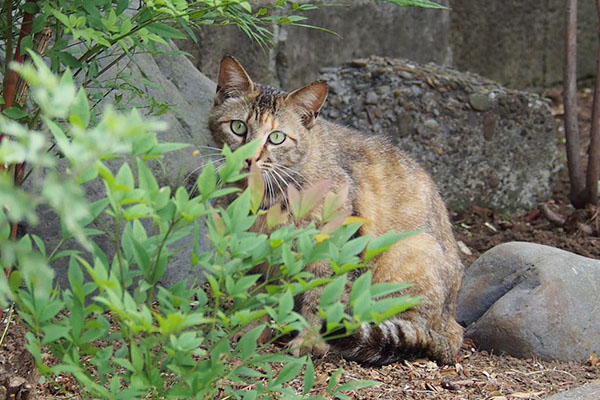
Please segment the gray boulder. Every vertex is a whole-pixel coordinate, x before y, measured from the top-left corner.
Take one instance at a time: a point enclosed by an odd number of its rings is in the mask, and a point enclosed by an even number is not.
[[[558,249],[533,243],[509,242],[495,247],[485,253],[466,271],[458,299],[457,321],[466,327],[465,336],[472,339],[480,348],[524,358],[533,356],[548,360],[573,361],[585,362],[594,351],[600,351],[600,311],[598,294],[600,290],[600,261],[591,259]]]
[[[600,384],[587,384],[580,387],[570,390],[556,394],[552,396],[546,398],[546,400],[596,400],[600,398]]]
[[[450,207],[460,208],[475,204],[505,212],[533,209],[551,195],[551,179],[556,169],[557,151],[554,120],[548,104],[538,95],[504,88],[492,81],[470,74],[432,64],[422,65],[406,60],[373,57],[366,59],[358,59],[340,68],[327,68],[322,70],[322,78],[329,83],[330,94],[323,113],[326,118],[349,125],[365,133],[390,135],[429,170],[440,189],[442,196]]]
[[[142,54],[135,56],[135,62],[124,70],[125,74],[130,74],[140,90],[154,98],[157,102],[172,106],[171,110],[158,118],[168,123],[168,129],[158,134],[160,142],[179,142],[191,144],[188,148],[167,154],[159,163],[150,164],[152,169],[160,184],[173,187],[183,184],[185,178],[191,176],[187,181],[189,187],[193,181],[193,172],[207,160],[201,156],[194,156],[194,151],[199,150],[200,154],[205,153],[205,145],[211,145],[207,124],[207,120],[216,89],[216,84],[197,70],[185,56],[177,51],[175,45],[165,49],[165,53],[152,55]],[[181,249],[172,259],[161,282],[164,286],[169,286],[183,279],[203,279],[199,269],[190,267],[193,236],[190,235],[179,242],[172,250]],[[27,232],[43,237],[47,249],[54,249],[60,239],[60,226],[56,215],[50,208],[43,207],[38,210],[40,215],[40,222],[35,226],[27,227]],[[62,287],[68,287],[68,259],[62,259],[52,265],[56,274],[56,283]],[[104,196],[105,192],[104,187],[98,180],[85,185],[86,195],[91,202]],[[106,235],[100,235],[93,238],[96,243],[107,255],[111,261],[114,251],[114,245]],[[122,65],[116,64],[102,77],[106,79],[117,79],[127,62]],[[205,237],[206,231],[201,231],[199,249],[205,250],[209,247]],[[110,222],[109,218],[101,216],[97,228],[104,230]],[[76,242],[69,241],[61,249],[79,248]],[[116,171],[121,165],[117,162],[110,162],[109,167]],[[151,77],[152,84],[144,84],[143,77]],[[152,234],[152,225],[145,222],[148,233]],[[105,103],[114,103],[113,97],[107,97]],[[109,64],[113,59],[105,59],[104,63]]]

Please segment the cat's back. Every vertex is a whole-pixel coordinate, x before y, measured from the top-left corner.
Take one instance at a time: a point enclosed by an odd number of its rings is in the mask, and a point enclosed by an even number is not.
[[[429,175],[415,160],[402,150],[389,138],[383,135],[367,135],[322,119],[319,128],[320,137],[324,137],[325,141],[320,148],[330,149],[331,155],[337,165],[346,172],[354,189],[353,207],[355,212],[370,222],[372,234],[379,235],[393,229],[397,231],[419,229],[448,230],[446,210],[435,185]]]

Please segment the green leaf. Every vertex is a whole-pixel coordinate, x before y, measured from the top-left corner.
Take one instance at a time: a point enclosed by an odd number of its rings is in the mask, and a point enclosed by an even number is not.
[[[138,178],[140,190],[141,189],[149,193],[158,192],[159,188],[158,184],[154,176],[151,171],[145,163],[139,158],[136,159],[137,164]]]
[[[247,1],[243,1],[239,3],[239,4],[243,9],[249,13],[252,13],[252,9],[250,3]]]
[[[245,360],[253,354],[254,354],[257,347],[258,339],[261,334],[264,330],[266,326],[263,324],[256,327],[243,335],[239,341],[233,353],[238,355],[243,362]]]
[[[419,7],[423,8],[444,9],[448,10],[448,7],[431,1],[425,0],[378,0],[381,1],[385,1],[393,4],[400,7]]]
[[[42,328],[44,333],[44,337],[41,344],[48,344],[53,342],[63,337],[67,337],[69,333],[70,329],[68,326],[54,325],[47,325]]]
[[[215,190],[217,182],[217,178],[214,167],[210,160],[203,169],[201,173],[198,177],[196,182],[197,188],[199,192],[203,199],[208,199],[211,197]]]
[[[22,5],[23,11],[25,11],[25,13],[32,14],[36,14],[39,10],[39,9],[38,5],[34,2],[26,2],[26,3]]]
[[[25,55],[27,54],[27,50],[29,50],[33,48],[33,40],[32,35],[28,35],[21,40],[20,55]]]
[[[160,36],[161,38],[172,39],[186,39],[185,35],[176,29],[166,24],[157,22],[145,26],[149,31],[155,34]]]
[[[369,244],[365,253],[364,260],[369,261],[378,255],[386,251],[395,243],[401,240],[414,235],[423,233],[423,230],[418,230],[399,234],[392,231],[386,233],[380,236],[373,239]]]
[[[263,180],[261,171],[256,163],[252,163],[248,180],[248,187],[250,191],[250,209],[253,214],[256,214],[262,203],[265,190],[265,185]]]
[[[134,179],[133,174],[130,167],[128,163],[124,163],[119,170],[116,176],[116,182],[130,189],[133,189],[134,185]]]
[[[307,395],[313,387],[315,382],[315,375],[314,366],[311,358],[307,356],[307,361],[305,371],[304,373],[303,392],[304,395]]]
[[[22,280],[21,273],[19,270],[14,270],[10,272],[9,281],[9,286],[11,290],[13,292],[20,288],[22,284]]]
[[[331,192],[328,193],[325,199],[323,210],[323,222],[327,222],[345,215],[341,209],[348,199],[349,191],[349,187],[346,183],[339,191],[339,192],[335,194]]]
[[[357,380],[349,382],[348,382],[339,386],[339,387],[335,389],[340,392],[347,391],[353,391],[370,387],[378,386],[382,384],[381,383],[376,381],[368,380]]]
[[[41,15],[37,15],[34,19],[32,23],[32,34],[35,34],[41,32],[46,25],[47,23],[47,15],[43,14]]]
[[[132,237],[130,242],[133,244],[133,248],[134,258],[139,268],[143,271],[147,271],[150,265],[150,258],[147,251],[145,247],[140,244],[137,239]]]
[[[268,385],[269,387],[273,388],[283,384],[290,381],[296,377],[300,372],[304,363],[302,358],[297,360],[291,361],[284,366],[279,372],[275,380]]]
[[[78,68],[82,66],[81,62],[79,60],[69,53],[64,51],[62,52],[58,52],[57,54],[61,62],[65,65],[71,68]]]
[[[279,303],[277,308],[278,316],[278,320],[282,321],[292,312],[294,304],[293,297],[291,291],[287,290],[279,299]]]
[[[69,121],[74,125],[76,125],[85,130],[88,126],[90,121],[90,108],[86,94],[83,88],[80,88],[76,96],[71,108],[71,113],[69,117]]]
[[[161,143],[155,144],[153,148],[152,149],[152,153],[155,154],[164,154],[170,152],[176,151],[190,146],[190,144],[184,143],[178,143],[172,142],[174,143]]]
[[[324,307],[335,302],[342,294],[344,290],[347,280],[347,275],[345,274],[340,276],[335,279],[323,289],[320,303],[322,307]]]
[[[334,387],[338,384],[342,371],[343,371],[341,367],[340,367],[330,376],[327,387],[327,391],[329,392],[333,391]]]
[[[21,119],[28,116],[28,114],[18,107],[10,107],[3,110],[2,113],[8,117],[16,120]]]

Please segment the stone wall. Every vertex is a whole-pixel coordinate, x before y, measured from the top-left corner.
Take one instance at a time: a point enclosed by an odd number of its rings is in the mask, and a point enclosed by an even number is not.
[[[422,63],[433,61],[442,65],[454,66],[461,70],[474,72],[514,88],[534,88],[550,86],[561,81],[563,10],[563,0],[521,0],[517,1],[479,0],[438,0],[452,10],[439,10],[402,8],[380,1],[364,1],[340,2],[336,0],[318,0],[313,3],[339,4],[304,13],[310,24],[325,27],[338,33],[339,37],[320,31],[289,26],[273,27],[275,47],[268,50],[261,50],[236,28],[209,26],[198,30],[198,42],[178,42],[179,47],[191,53],[195,66],[209,77],[215,79],[219,61],[225,53],[234,54],[257,80],[287,89],[295,88],[316,78],[319,68],[327,66],[334,67],[355,58],[373,55],[405,58]],[[578,65],[580,78],[594,75],[596,54],[596,12],[594,2],[579,1],[579,50]]]

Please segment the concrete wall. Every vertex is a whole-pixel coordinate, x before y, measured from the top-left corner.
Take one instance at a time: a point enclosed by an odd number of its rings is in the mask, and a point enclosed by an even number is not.
[[[563,32],[564,17],[563,0],[452,0],[450,40],[453,57],[452,64],[462,70],[467,70],[495,80],[506,86],[516,88],[528,88],[547,87],[561,82],[564,43]],[[589,77],[595,75],[597,32],[597,14],[595,2],[589,1],[578,1],[578,74],[580,78]]]
[[[338,33],[340,37],[316,30],[286,26],[274,28],[274,48],[262,50],[235,27],[208,27],[198,30],[198,45],[191,41],[178,42],[178,46],[192,54],[194,64],[209,77],[215,79],[220,58],[227,52],[239,58],[256,80],[289,89],[295,88],[316,79],[320,68],[338,66],[353,59],[374,55],[405,58],[422,63],[432,61],[439,64],[454,66],[464,71],[470,71],[495,80],[506,86],[519,89],[545,87],[561,82],[563,38],[563,0],[439,0],[441,4],[449,5],[451,10],[437,10],[401,8],[379,1],[354,1],[322,0],[315,3],[344,4],[348,5],[326,7],[304,14],[309,18],[308,23],[330,29]],[[589,77],[595,72],[597,25],[595,4],[588,1],[579,1],[579,77]]]
[[[215,80],[221,56],[228,53],[239,59],[255,81],[276,85],[286,89],[293,89],[318,78],[320,67],[338,66],[352,59],[374,55],[408,58],[421,63],[433,61],[439,64],[450,64],[451,54],[449,45],[450,15],[449,11],[397,7],[389,3],[372,1],[351,1],[325,0],[313,2],[330,5],[317,10],[303,13],[310,19],[306,23],[335,31],[339,36],[317,30],[288,26],[274,26],[274,47],[264,51],[234,27],[206,27],[198,30],[198,44],[191,41],[177,43],[178,47],[192,54],[192,62],[209,77]],[[440,3],[448,5],[448,0],[439,0]]]

